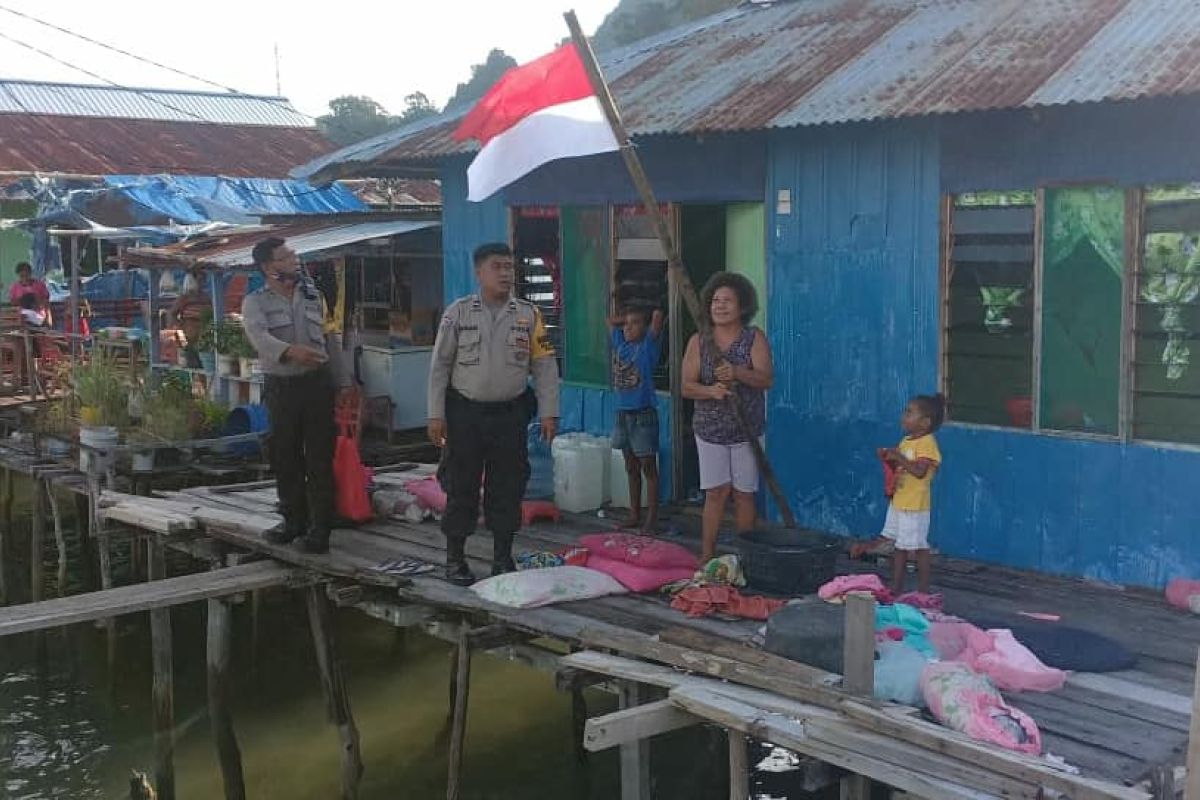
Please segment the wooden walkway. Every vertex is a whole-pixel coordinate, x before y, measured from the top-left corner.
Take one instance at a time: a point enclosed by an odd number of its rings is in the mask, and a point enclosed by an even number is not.
[[[846,697],[834,686],[840,679],[754,648],[762,625],[747,621],[687,618],[657,596],[625,595],[524,611],[494,605],[433,575],[408,578],[388,574],[383,565],[400,558],[442,564],[444,540],[435,525],[388,520],[335,532],[330,555],[310,556],[263,542],[260,532],[276,523],[274,486],[266,483],[239,487],[189,489],[154,500],[105,495],[100,514],[154,532],[169,545],[207,537],[239,551],[254,552],[324,576],[338,600],[390,621],[429,619],[433,612],[462,614],[464,632],[476,631],[461,649],[469,661],[470,647],[522,644],[533,637],[551,637],[576,648],[613,650],[629,657],[720,678],[774,693],[780,702],[803,703],[827,715],[832,707],[844,715]],[[1140,656],[1136,669],[1105,675],[1076,675],[1064,690],[1050,694],[1022,694],[1009,699],[1034,717],[1045,735],[1046,750],[1079,770],[1080,779],[1050,768],[1045,762],[994,751],[981,763],[996,793],[1035,797],[1045,787],[1069,796],[1112,797],[1146,796],[1120,787],[1137,786],[1168,797],[1174,768],[1182,766],[1187,746],[1200,619],[1175,612],[1153,595],[962,562],[941,561],[936,574],[937,590],[945,593],[947,611],[968,618],[1034,612],[1060,614],[1065,624],[1102,633],[1124,644]],[[909,710],[880,711],[876,703],[863,702],[855,717],[840,717],[829,736],[842,736],[843,754],[870,748],[871,735],[907,739],[923,753],[922,768],[903,769],[914,754],[897,745],[887,770],[859,769],[860,773],[925,796],[977,797],[979,774],[966,769],[980,748],[951,733],[915,719]],[[692,716],[704,716],[734,731],[773,731],[776,743],[795,742],[796,729],[739,725],[731,711],[771,713],[769,705],[728,706],[728,698],[706,685],[676,695]],[[581,534],[609,527],[604,521],[574,518],[555,525],[538,525],[518,535],[517,550],[559,549],[573,544]],[[485,575],[490,564],[491,540],[485,533],[469,539],[468,556],[475,573]],[[411,474],[380,474],[379,482],[400,484],[433,469],[424,467]],[[854,769],[815,745],[798,752],[825,753],[825,761]],[[629,683],[629,675],[597,668],[598,672]],[[581,662],[568,659],[563,666],[586,672]]]

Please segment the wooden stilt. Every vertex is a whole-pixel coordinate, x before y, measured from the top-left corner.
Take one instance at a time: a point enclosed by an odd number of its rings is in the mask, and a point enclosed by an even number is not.
[[[341,763],[343,800],[350,800],[358,796],[358,785],[363,772],[360,749],[359,734],[353,719],[340,665],[338,661],[330,605],[323,586],[315,585],[306,589],[306,600],[310,625],[329,716],[338,729],[342,744]]]
[[[869,594],[855,593],[845,597],[846,608],[843,661],[843,688],[852,693],[864,696],[873,696],[874,688],[875,616],[875,601]],[[842,780],[841,791],[841,800],[868,800],[870,796],[870,781],[862,775],[852,775]]]
[[[153,676],[152,698],[155,746],[155,785],[160,800],[174,800],[175,794],[173,759],[174,744],[173,737],[174,723],[173,690],[172,637],[169,608],[159,608],[150,610]],[[150,538],[148,545],[148,555],[149,575],[152,581],[166,578],[165,550],[157,538]]]
[[[102,524],[99,515],[100,482],[98,474],[88,474],[88,526],[91,538],[97,545],[101,588],[105,590],[113,588],[113,575],[111,559],[111,544],[106,530]],[[116,620],[112,618],[104,620],[107,653],[106,664],[110,681],[110,685],[115,672],[117,652]]]
[[[209,715],[221,770],[226,800],[245,800],[246,795],[240,751],[234,730],[229,702],[229,670],[232,647],[232,609],[227,600],[214,598],[208,601],[207,638],[207,687]]]
[[[58,558],[56,578],[58,597],[66,596],[66,589],[68,566],[68,558],[65,537],[59,505],[51,482],[45,480],[44,485],[47,501],[51,515]]]
[[[97,591],[100,587],[97,572],[97,564],[94,560],[97,556],[95,545],[90,528],[90,513],[89,500],[87,494],[73,494],[75,506],[75,522],[76,534],[80,549],[79,567],[85,591]]]
[[[44,598],[44,575],[43,571],[44,543],[44,530],[46,514],[46,507],[44,481],[34,477],[31,483],[32,501],[32,508],[30,558],[30,588],[31,602],[38,602]]]
[[[620,745],[620,768],[621,800],[649,800],[651,796],[649,765],[649,742],[645,739]],[[634,681],[621,681],[619,687],[619,709],[626,709],[641,705],[643,688]]]
[[[262,591],[255,591],[251,593],[251,622],[250,653],[251,669],[257,673],[259,654],[260,632],[260,619],[262,599]]]
[[[1184,800],[1200,800],[1200,652],[1198,652],[1197,667],[1188,743]]]
[[[464,624],[460,633],[456,651],[453,660],[455,669],[453,687],[452,724],[449,748],[448,767],[447,800],[459,800],[461,789],[461,778],[468,706],[471,659],[471,644],[468,627]]]
[[[730,800],[750,800],[749,784],[748,741],[745,735],[733,730],[727,731],[729,751],[729,762]]]
[[[7,579],[7,568],[11,534],[11,527],[9,523],[12,514],[7,513],[6,494],[0,494],[0,512],[4,513],[4,519],[0,521],[0,605],[7,605],[9,598]],[[0,474],[0,484],[7,489],[12,479],[12,471],[4,468]]]

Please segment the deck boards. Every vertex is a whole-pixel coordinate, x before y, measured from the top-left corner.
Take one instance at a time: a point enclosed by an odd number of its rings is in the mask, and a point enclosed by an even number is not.
[[[1082,769],[1086,775],[1127,784],[1142,780],[1155,765],[1183,763],[1196,649],[1200,636],[1200,618],[1178,613],[1150,594],[944,559],[935,571],[936,590],[944,592],[947,612],[966,617],[1007,617],[1022,611],[1060,614],[1063,623],[1115,639],[1143,657],[1135,669],[1106,676],[1077,676],[1079,681],[1052,695],[1016,694],[1010,700],[1031,714],[1044,732],[1047,751]],[[488,614],[518,628],[572,639],[589,628],[633,630],[652,635],[671,629],[692,629],[742,646],[755,635],[762,623],[689,618],[671,609],[663,597],[628,595],[531,610],[517,610],[488,604],[468,590],[449,585],[436,576],[396,579],[375,569],[390,559],[413,558],[440,565],[444,558],[444,540],[435,524],[387,520],[335,532],[329,556],[303,556],[290,549],[269,546],[254,534],[254,525],[212,531],[226,542],[269,555],[284,562],[395,589],[402,598]],[[276,520],[274,487],[260,486],[238,491],[197,488],[171,494],[172,500],[243,513],[260,527]],[[555,525],[536,525],[517,535],[516,550],[557,549],[573,544],[581,534],[611,527],[609,522],[583,517],[570,517]],[[482,532],[468,540],[467,559],[478,576],[487,575],[491,556],[491,537]],[[401,484],[407,476],[394,474],[383,477],[386,483]],[[845,561],[841,571],[863,570]]]

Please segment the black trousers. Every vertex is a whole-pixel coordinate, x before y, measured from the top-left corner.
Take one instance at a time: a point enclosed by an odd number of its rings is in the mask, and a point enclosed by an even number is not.
[[[271,432],[269,448],[270,464],[276,476],[280,511],[289,529],[301,534],[311,529],[316,535],[328,535],[333,519],[334,501],[333,458],[335,437],[334,404],[335,391],[329,370],[321,368],[297,377],[266,376],[263,395],[270,415]]]
[[[506,403],[480,403],[469,400],[450,390],[446,402],[447,444],[438,474],[449,501],[442,526],[451,555],[474,532],[479,516],[480,487],[482,483],[485,523],[495,538],[497,554],[508,555],[513,536],[521,525],[521,505],[530,472],[526,436],[530,413],[529,401],[523,397]]]

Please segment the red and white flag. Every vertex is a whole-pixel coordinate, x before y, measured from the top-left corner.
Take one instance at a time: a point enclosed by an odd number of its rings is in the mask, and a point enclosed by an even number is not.
[[[455,140],[477,139],[483,147],[468,168],[468,200],[479,202],[549,161],[618,150],[619,146],[591,84],[575,45],[567,43],[551,53],[506,73],[471,110],[454,133]]]

